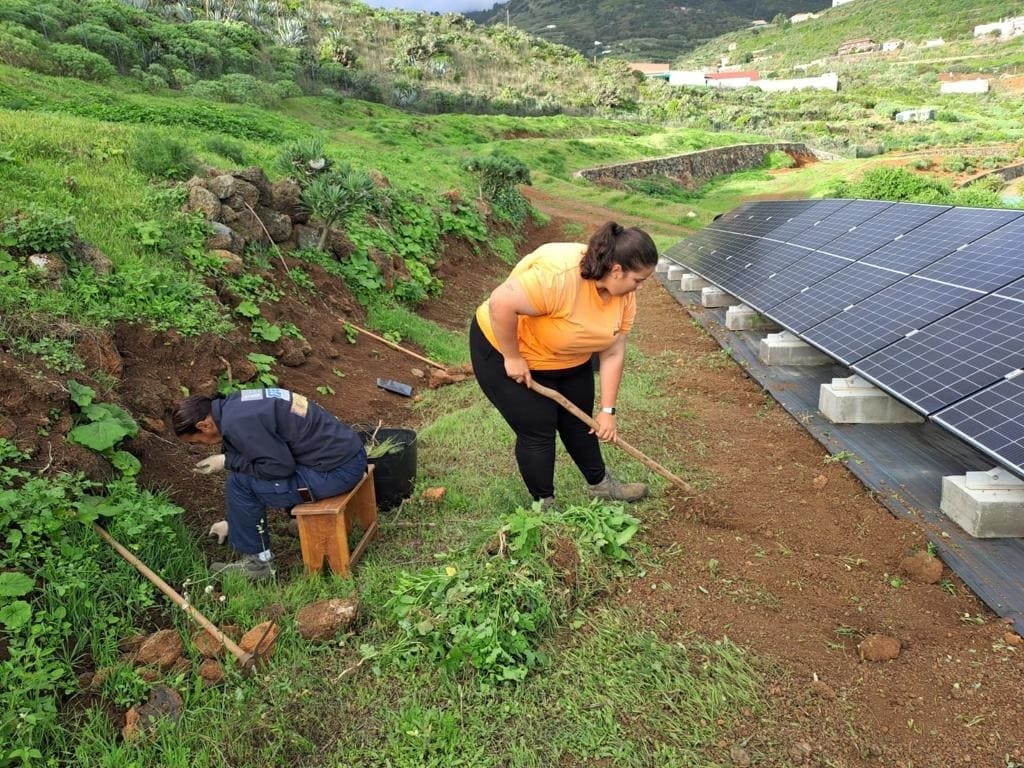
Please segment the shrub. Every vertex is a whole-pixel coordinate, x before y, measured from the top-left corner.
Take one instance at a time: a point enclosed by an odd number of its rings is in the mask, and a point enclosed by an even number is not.
[[[239,165],[243,165],[247,164],[247,157],[245,148],[241,143],[222,136],[215,136],[208,139],[205,144],[206,149],[230,160]]]
[[[81,23],[66,29],[63,36],[65,42],[77,44],[103,57],[116,65],[119,71],[125,72],[140,62],[139,45],[128,36],[112,30],[106,26],[94,23]]]
[[[369,206],[375,194],[375,188],[372,180],[367,173],[354,170],[345,163],[326,173],[318,176],[308,183],[302,192],[302,204],[309,212],[312,218],[318,220],[323,227],[318,245],[319,250],[324,248],[330,228],[333,224],[360,209]]]
[[[40,71],[45,69],[45,55],[42,49],[44,40],[41,35],[33,31],[8,22],[0,22],[0,62],[13,66],[29,68]]]
[[[139,133],[130,151],[130,158],[135,168],[149,178],[176,179],[186,179],[195,173],[198,167],[198,162],[189,147],[180,141],[153,130],[146,130]]]
[[[26,256],[36,253],[64,253],[70,245],[75,233],[75,226],[73,217],[40,208],[30,207],[5,219],[0,225],[0,235],[5,246],[9,248],[17,255]]]
[[[518,184],[531,184],[529,168],[520,159],[500,153],[495,153],[466,160],[462,165],[463,169],[474,175],[477,179],[481,196],[490,201],[497,217],[520,223],[525,217],[530,205],[517,188]]]
[[[115,74],[115,69],[105,58],[78,45],[55,43],[48,47],[47,54],[56,72],[61,75],[85,80],[98,81],[106,80]]]

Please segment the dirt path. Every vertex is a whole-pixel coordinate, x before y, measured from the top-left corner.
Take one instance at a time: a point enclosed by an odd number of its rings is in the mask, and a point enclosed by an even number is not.
[[[668,639],[684,641],[695,632],[709,639],[728,637],[766,662],[770,719],[745,724],[743,750],[757,765],[884,766],[1007,766],[1024,761],[1024,704],[1019,692],[1024,656],[1018,637],[945,568],[940,583],[924,583],[901,571],[901,560],[926,549],[926,540],[916,524],[895,519],[841,464],[829,462],[827,452],[706,336],[667,292],[655,283],[642,290],[638,323],[632,341],[654,365],[672,369],[679,388],[671,392],[683,414],[658,425],[635,425],[629,440],[640,447],[666,438],[679,446],[677,460],[711,488],[697,501],[675,503],[664,519],[649,519],[643,536],[655,565],[616,600]],[[614,213],[545,197],[544,213],[577,222],[588,233]],[[897,658],[883,662],[862,661],[859,644],[875,633],[896,639],[902,647]],[[718,744],[723,765],[745,764],[733,744]]]
[[[610,220],[619,221],[625,225],[646,228],[653,234],[682,237],[692,233],[692,229],[682,226],[660,223],[652,224],[642,221],[638,221],[618,211],[575,200],[569,201],[533,187],[521,187],[521,190],[535,208],[547,215],[567,221],[572,221],[582,225],[588,232]]]

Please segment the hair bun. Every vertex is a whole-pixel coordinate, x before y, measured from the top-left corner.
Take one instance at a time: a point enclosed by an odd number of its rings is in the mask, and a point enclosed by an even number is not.
[[[616,222],[611,222],[611,232],[614,236],[618,236],[625,230],[622,226]]]

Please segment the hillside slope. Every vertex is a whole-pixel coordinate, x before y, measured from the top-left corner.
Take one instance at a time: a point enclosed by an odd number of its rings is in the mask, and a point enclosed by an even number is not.
[[[913,3],[896,0],[857,0],[842,6],[829,9],[818,18],[780,28],[733,31],[693,51],[687,58],[688,63],[700,64],[715,61],[735,44],[730,56],[734,61],[743,60],[745,53],[754,56],[771,56],[773,65],[790,65],[835,55],[840,44],[848,40],[869,38],[878,43],[889,40],[901,40],[910,49],[926,40],[943,39],[947,44],[954,41],[971,42],[975,25],[998,21],[1002,18],[1018,15],[1024,10],[1019,2],[1004,0],[923,0]]]
[[[788,16],[800,12],[817,11],[828,5],[827,0],[704,0],[682,5],[671,0],[651,0],[647,2],[624,3],[617,0],[588,0],[568,3],[557,0],[512,0],[495,6],[492,10],[465,14],[480,24],[511,24],[543,39],[573,47],[589,57],[608,55],[616,58],[670,60],[723,33],[747,27],[754,19],[770,20],[780,13]]]

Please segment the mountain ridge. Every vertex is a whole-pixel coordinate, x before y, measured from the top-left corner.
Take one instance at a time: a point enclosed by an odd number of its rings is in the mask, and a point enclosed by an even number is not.
[[[643,2],[630,2],[622,0],[585,0],[569,3],[558,0],[510,0],[495,5],[491,10],[465,13],[467,18],[484,25],[509,24],[548,41],[569,46],[594,59],[605,56],[635,60],[653,60],[670,61],[726,33],[747,27],[754,20],[770,21],[779,14],[789,16],[797,13],[819,11],[830,6],[828,0],[699,0],[683,6],[677,0],[647,0]]]

